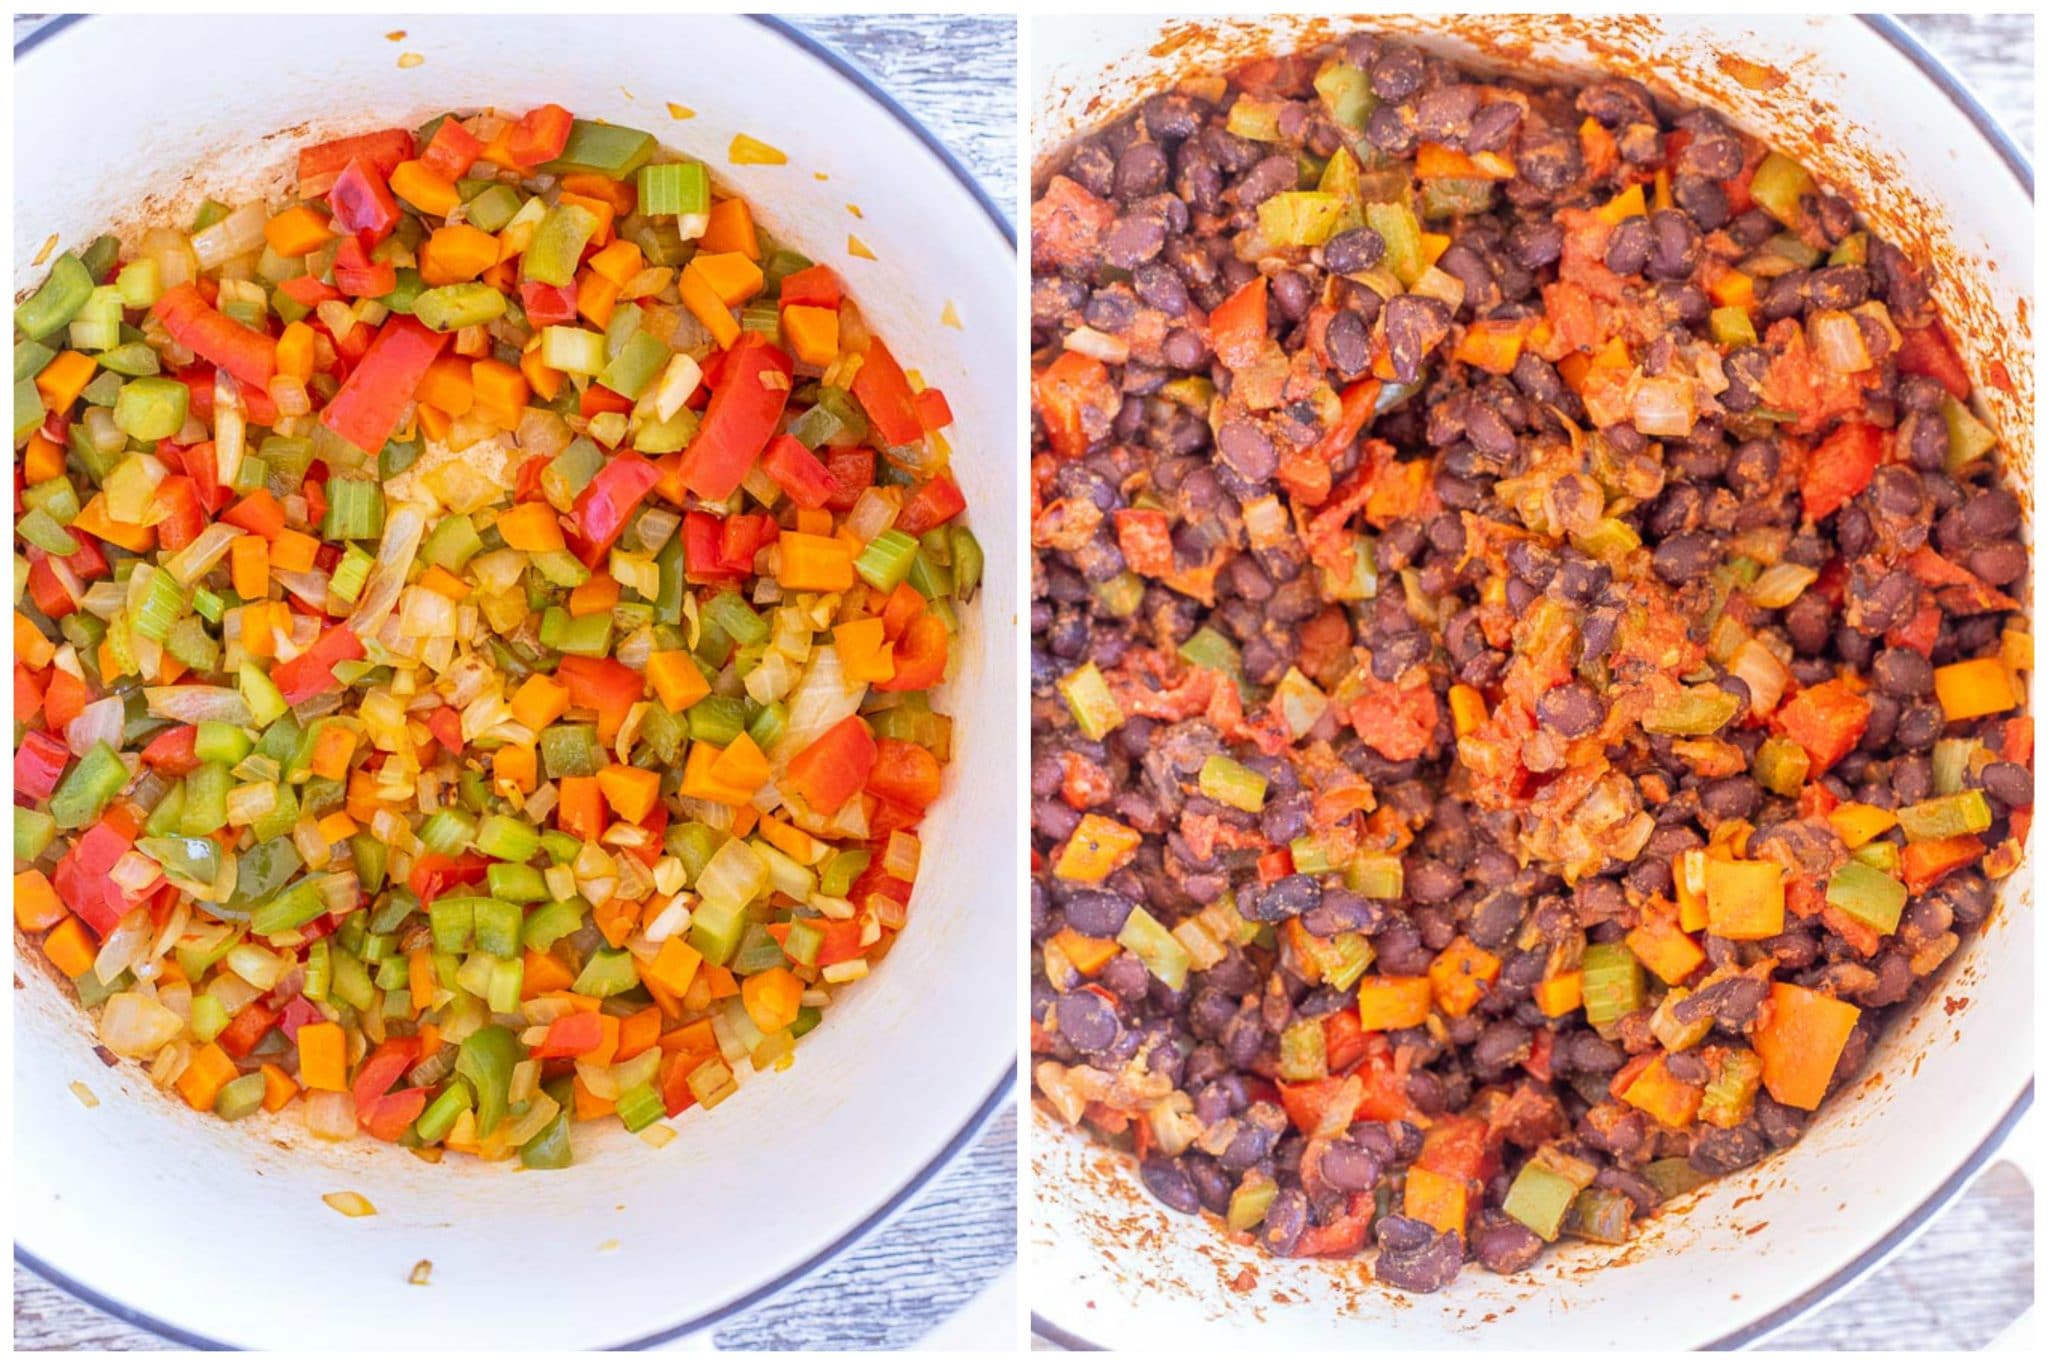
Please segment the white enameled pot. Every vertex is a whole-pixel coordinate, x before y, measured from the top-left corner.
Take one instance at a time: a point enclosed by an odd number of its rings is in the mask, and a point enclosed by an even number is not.
[[[716,1111],[684,1114],[672,1144],[657,1151],[608,1124],[577,1130],[577,1165],[547,1174],[459,1159],[431,1167],[390,1146],[312,1140],[292,1118],[225,1125],[157,1092],[134,1066],[103,1067],[81,1014],[40,967],[23,961],[15,996],[15,1227],[20,1261],[112,1313],[188,1343],[307,1349],[583,1348],[654,1342],[706,1326],[800,1276],[887,1218],[1012,1098],[1016,992],[1015,717],[1017,333],[1012,229],[968,175],[907,113],[841,59],[785,24],[740,18],[417,16],[96,18],[44,30],[16,58],[16,286],[50,233],[68,247],[163,214],[184,222],[199,199],[281,191],[297,145],[326,136],[418,123],[448,108],[524,109],[546,102],[656,133],[665,145],[706,160],[779,237],[838,270],[878,331],[952,401],[956,470],[989,561],[988,582],[969,616],[963,665],[941,704],[956,716],[957,754],[923,833],[926,851],[907,930],[887,960],[837,1002],[786,1073],[754,1079]],[[788,152],[787,166],[728,166],[727,146],[742,131]],[[378,1215],[347,1220],[321,1201],[336,1190],[367,1195]],[[82,1080],[100,1102],[88,1110],[67,1087]],[[407,1282],[419,1261],[433,1263],[425,1288]],[[851,231],[876,259],[849,255]]]
[[[1132,1167],[1038,1115],[1031,1125],[1032,1177],[1026,1233],[1036,1329],[1067,1344],[1256,1350],[1323,1348],[1665,1349],[1750,1342],[1877,1264],[1957,1191],[1991,1155],[2031,1098],[2033,929],[2029,871],[2023,866],[1984,932],[1969,941],[1928,999],[1887,1033],[1858,1085],[1831,1104],[1797,1146],[1683,1201],[1620,1249],[1561,1243],[1531,1272],[1507,1279],[1472,1270],[1439,1296],[1404,1296],[1375,1287],[1355,1265],[1270,1260],[1223,1242],[1208,1224],[1167,1213],[1143,1192]],[[1998,428],[2023,499],[2032,506],[2034,223],[2031,168],[1955,79],[1892,21],[1788,14],[1763,17],[1285,16],[1179,21],[1153,17],[1067,17],[1034,24],[1031,91],[1038,176],[1048,174],[1064,144],[1185,75],[1299,49],[1359,27],[1408,36],[1437,52],[1516,67],[1629,75],[1683,101],[1715,107],[1797,157],[1845,193],[1887,237],[1939,270],[1936,294]]]

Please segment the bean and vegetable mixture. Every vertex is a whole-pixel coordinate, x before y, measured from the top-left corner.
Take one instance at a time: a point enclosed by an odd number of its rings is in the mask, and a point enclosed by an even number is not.
[[[103,1060],[135,1059],[193,1107],[232,1120],[297,1104],[311,1133],[566,1166],[573,1121],[616,1116],[657,1146],[675,1135],[661,1120],[729,1097],[748,1070],[784,1069],[839,987],[865,975],[902,930],[922,851],[916,827],[940,790],[953,727],[932,704],[984,565],[948,464],[948,405],[869,332],[834,271],[774,242],[700,164],[662,153],[652,135],[545,106],[513,118],[487,112],[303,146],[287,202],[205,203],[194,221],[64,253],[16,312],[15,916],[92,1013]]]
[[[1626,79],[1572,88],[1468,73],[1399,44],[1356,35],[1335,46],[1182,82],[1066,152],[1033,204],[1032,1041],[1040,1106],[1134,1149],[1153,1196],[1280,1256],[1376,1255],[1377,1278],[1409,1292],[1442,1290],[1469,1260],[1512,1274],[1562,1238],[1617,1243],[1662,1203],[1796,1141],[1813,1111],[1855,1077],[1880,1030],[1992,912],[1996,880],[2016,867],[2033,804],[2022,515],[1924,272],[1797,163],[1703,109],[1669,109]]]

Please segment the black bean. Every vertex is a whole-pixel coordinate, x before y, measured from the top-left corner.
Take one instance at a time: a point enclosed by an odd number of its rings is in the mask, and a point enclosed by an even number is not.
[[[1370,85],[1375,95],[1382,101],[1403,102],[1422,88],[1425,64],[1420,50],[1398,43],[1386,43],[1369,69]]]
[[[1503,151],[1509,146],[1521,117],[1521,107],[1511,100],[1504,99],[1483,105],[1471,117],[1468,131],[1465,136],[1465,148],[1468,152]]]
[[[1514,1274],[1526,1269],[1540,1257],[1545,1245],[1540,1237],[1521,1223],[1497,1209],[1482,1209],[1474,1224],[1472,1248],[1475,1260],[1486,1269],[1498,1274]]]
[[[1652,238],[1647,273],[1652,279],[1677,280],[1687,278],[1697,268],[1702,254],[1702,239],[1699,231],[1685,213],[1672,209],[1658,209],[1648,219]]]
[[[1140,1175],[1148,1190],[1160,1201],[1176,1211],[1188,1214],[1198,1213],[1202,1207],[1200,1197],[1193,1182],[1177,1161],[1156,1153],[1140,1163]]]
[[[1115,176],[1115,191],[1120,198],[1131,199],[1156,194],[1165,188],[1170,169],[1166,155],[1156,144],[1149,142],[1133,142],[1118,159]]]
[[[1531,126],[1524,122],[1516,164],[1519,177],[1545,196],[1557,195],[1579,177],[1584,166],[1577,135],[1547,124]]]
[[[1599,694],[1589,685],[1576,679],[1545,692],[1538,702],[1538,718],[1544,726],[1570,739],[1580,738],[1596,731],[1604,719],[1606,709]]]
[[[1618,224],[1609,237],[1604,258],[1607,268],[1621,275],[1636,275],[1641,273],[1649,261],[1654,243],[1654,234],[1649,220],[1641,217],[1631,217]]]
[[[1374,1267],[1376,1278],[1392,1287],[1414,1293],[1435,1293],[1447,1287],[1456,1277],[1462,1263],[1461,1237],[1454,1231],[1440,1233],[1428,1223],[1390,1212],[1379,1219],[1374,1229],[1380,1253]]]
[[[1829,310],[1844,310],[1856,307],[1869,297],[1869,277],[1861,266],[1828,266],[1815,270],[1805,278],[1806,297],[1814,307]]]
[[[1657,545],[1652,557],[1652,569],[1664,582],[1675,587],[1703,579],[1719,560],[1719,550],[1711,537],[1699,532],[1688,532],[1668,539]]]
[[[1761,787],[1754,779],[1745,775],[1738,775],[1713,780],[1703,784],[1700,790],[1701,807],[1718,820],[1746,819],[1754,814],[1763,797]]]
[[[1420,380],[1424,358],[1448,337],[1451,320],[1450,309],[1440,300],[1420,295],[1402,294],[1389,301],[1383,315],[1393,371],[1400,382],[1411,383]]]
[[[1384,252],[1384,241],[1377,232],[1370,228],[1361,227],[1346,231],[1330,239],[1323,248],[1325,266],[1331,271],[1342,274],[1368,270],[1378,263]]]
[[[1725,191],[1717,181],[1705,177],[1682,173],[1673,179],[1673,198],[1678,207],[1684,210],[1703,231],[1712,232],[1726,225],[1730,217],[1730,208]]]
[[[2033,782],[2031,772],[2022,764],[2002,761],[1987,764],[1979,776],[1983,787],[1988,794],[2008,808],[2029,807],[2033,804]]]
[[[1357,313],[1346,310],[1339,313],[1329,321],[1325,333],[1325,348],[1337,373],[1347,380],[1364,372],[1370,360],[1370,336],[1367,326]]]
[[[1382,1160],[1361,1144],[1344,1139],[1332,1140],[1322,1151],[1319,1172],[1323,1180],[1336,1189],[1349,1192],[1369,1190],[1377,1184],[1382,1170]]]
[[[1971,550],[1966,560],[1967,567],[1980,578],[1993,586],[2004,587],[2017,583],[2027,572],[2028,556],[2025,547],[2016,540],[1998,540]]]
[[[1253,921],[1273,923],[1296,917],[1315,908],[1321,902],[1322,890],[1312,877],[1297,873],[1278,879],[1260,890],[1247,901],[1240,900],[1240,911]]]
[[[1104,258],[1108,263],[1121,269],[1130,270],[1156,257],[1165,244],[1166,230],[1164,222],[1149,213],[1118,218],[1105,235],[1102,246]]]
[[[1254,208],[1274,194],[1294,187],[1300,174],[1297,162],[1290,155],[1274,155],[1261,160],[1248,171],[1236,186],[1237,201],[1242,208]]]
[[[1120,1030],[1115,1010],[1092,990],[1075,990],[1059,998],[1056,1008],[1056,1016],[1060,1035],[1079,1051],[1086,1053],[1099,1052],[1114,1043]]]
[[[1299,1188],[1284,1188],[1276,1194],[1259,1229],[1258,1236],[1260,1245],[1271,1254],[1286,1256],[1292,1254],[1308,1224],[1308,1204],[1306,1195]]]
[[[1244,479],[1256,482],[1270,478],[1277,468],[1278,456],[1273,441],[1256,422],[1248,418],[1234,418],[1224,422],[1217,434],[1217,446],[1222,459]]]

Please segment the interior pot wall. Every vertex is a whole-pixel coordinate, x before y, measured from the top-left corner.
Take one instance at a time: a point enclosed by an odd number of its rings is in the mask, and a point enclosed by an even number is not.
[[[234,202],[285,186],[297,145],[327,136],[420,122],[444,109],[560,103],[583,115],[646,128],[749,198],[766,229],[842,273],[853,296],[899,355],[948,392],[955,415],[955,467],[991,569],[968,618],[962,667],[938,702],[956,715],[957,755],[923,834],[927,851],[905,933],[871,978],[843,992],[787,1073],[751,1082],[715,1113],[685,1113],[675,1142],[658,1152],[607,1124],[577,1129],[577,1166],[543,1175],[458,1159],[431,1167],[386,1145],[310,1140],[295,1115],[228,1125],[191,1113],[131,1067],[104,1068],[72,1001],[37,959],[22,958],[16,994],[17,1244],[34,1258],[132,1309],[215,1340],[247,1345],[581,1347],[615,1344],[673,1328],[760,1289],[862,1224],[967,1133],[1013,1065],[1015,992],[1013,739],[1018,705],[1010,631],[1017,615],[1014,463],[1016,336],[1011,243],[936,154],[858,87],[775,29],[745,19],[372,17],[279,19],[99,18],[55,36],[16,64],[18,138],[14,264],[18,289],[41,275],[31,264],[50,233],[71,248],[106,230],[177,218],[208,193]],[[188,80],[119,85],[81,103],[75,91],[107,70],[181,70]],[[726,147],[742,131],[787,151],[788,166],[728,166]],[[368,1195],[379,1215],[345,1221],[319,1199],[341,1189]],[[545,1277],[551,1308],[517,1314],[508,1295]],[[406,1283],[419,1260],[434,1263],[429,1289]],[[67,1089],[84,1080],[100,1102],[88,1110]],[[852,258],[847,234],[856,231],[878,259]]]
[[[1037,1114],[1031,1130],[1034,1185],[1027,1236],[1039,1271],[1035,1307],[1051,1327],[1107,1346],[1192,1340],[1262,1346],[1327,1342],[1504,1348],[1698,1346],[1751,1330],[1867,1258],[1988,1146],[2031,1084],[2031,867],[2006,883],[1999,911],[1950,966],[1934,992],[1889,1031],[1854,1088],[1827,1108],[1797,1147],[1675,1204],[1622,1248],[1560,1243],[1533,1270],[1509,1279],[1473,1271],[1438,1296],[1409,1297],[1373,1284],[1358,1264],[1272,1260],[1219,1240],[1210,1224],[1167,1214],[1138,1184],[1133,1166]],[[1873,28],[1851,17],[1375,16],[1355,20],[1303,15],[1183,22],[1123,15],[1064,18],[1034,31],[1034,173],[1041,182],[1073,139],[1187,75],[1307,47],[1361,27],[1403,36],[1458,59],[1578,77],[1598,70],[1638,78],[1660,94],[1716,108],[1806,163],[1853,202],[1883,234],[1936,270],[1936,295],[2004,443],[2010,476],[2029,505],[2033,487],[2032,197],[1941,91]]]

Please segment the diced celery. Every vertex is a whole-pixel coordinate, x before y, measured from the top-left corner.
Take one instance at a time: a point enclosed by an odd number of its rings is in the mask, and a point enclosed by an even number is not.
[[[1582,1000],[1588,1023],[1600,1029],[1641,1008],[1644,1001],[1644,978],[1642,966],[1625,944],[1614,942],[1588,944],[1582,960]]]
[[[1090,662],[1064,676],[1058,686],[1082,734],[1092,740],[1100,740],[1123,724],[1125,718],[1107,683],[1094,663]]]
[[[1246,812],[1258,813],[1263,807],[1269,781],[1263,775],[1221,754],[1212,754],[1204,762],[1198,781],[1201,792],[1212,800]]]

